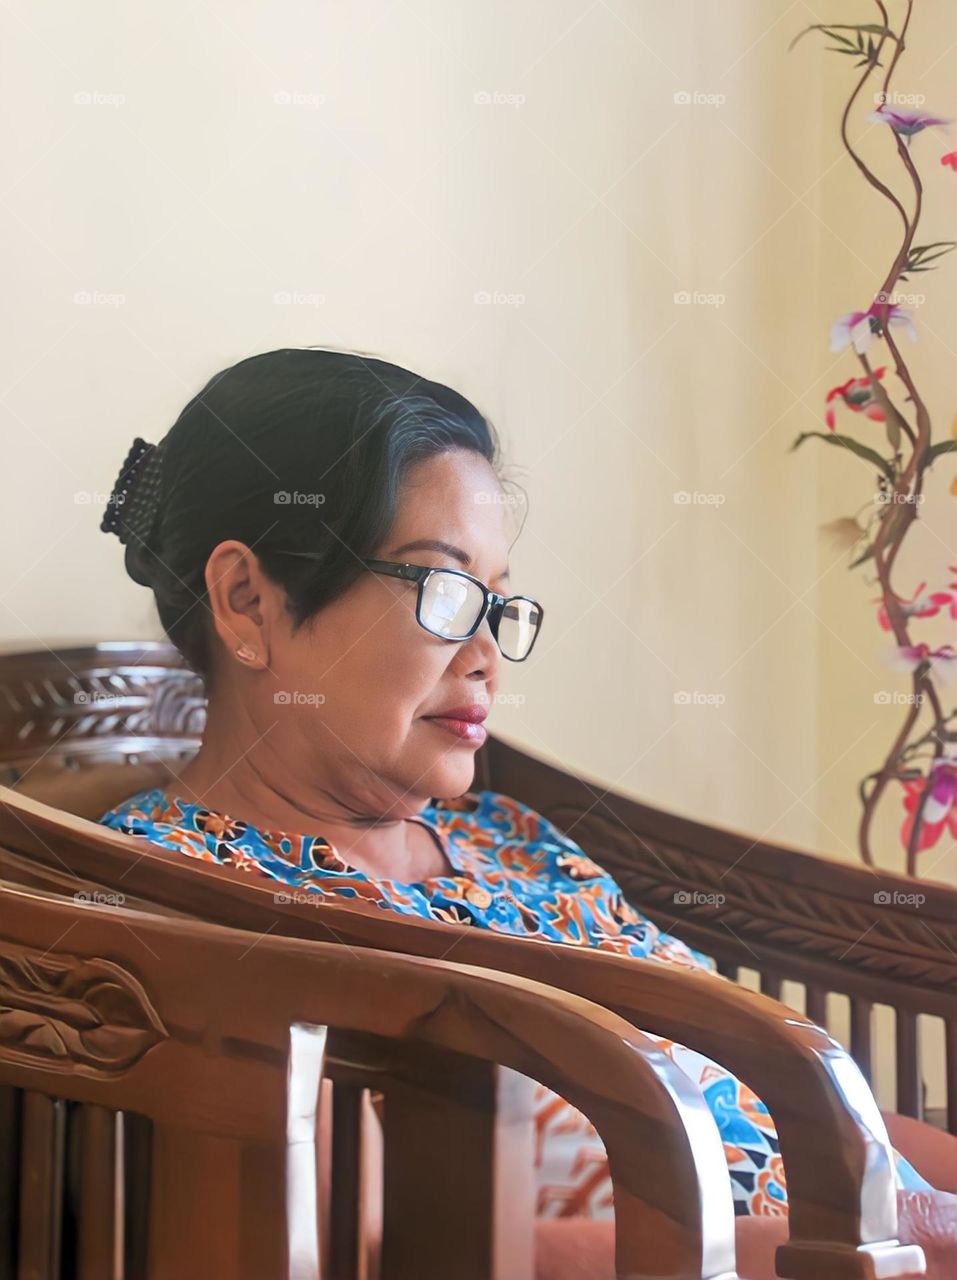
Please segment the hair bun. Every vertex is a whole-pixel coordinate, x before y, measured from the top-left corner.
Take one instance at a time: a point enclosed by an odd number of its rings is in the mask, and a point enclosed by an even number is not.
[[[125,459],[107,502],[107,507],[100,525],[102,531],[115,534],[124,545],[133,539],[141,543],[146,539],[151,529],[160,500],[163,443],[154,445],[137,436]]]

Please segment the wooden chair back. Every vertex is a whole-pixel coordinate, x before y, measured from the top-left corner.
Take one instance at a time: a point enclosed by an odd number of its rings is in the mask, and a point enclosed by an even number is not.
[[[519,1171],[531,1169],[530,1130],[513,1124],[515,1079],[538,1080],[569,1098],[595,1123],[608,1151],[615,1193],[617,1266],[621,1276],[703,1277],[734,1276],[734,1217],[722,1145],[700,1091],[640,1032],[604,1009],[541,984],[464,966],[241,931],[0,885],[0,1152],[0,1274],[31,1280],[117,1280],[184,1280],[209,1275],[251,1280],[319,1280],[322,1266],[317,1189],[318,1096],[321,1078],[382,1088],[386,1102],[381,1280],[532,1280],[532,1207]],[[325,1274],[356,1280],[339,1258]]]

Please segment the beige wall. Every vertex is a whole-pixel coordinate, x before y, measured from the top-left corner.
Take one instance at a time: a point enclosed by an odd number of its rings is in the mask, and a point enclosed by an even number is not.
[[[515,579],[547,603],[547,628],[532,663],[507,670],[505,689],[526,699],[495,710],[495,731],[621,790],[680,812],[853,860],[857,779],[882,759],[896,712],[873,704],[874,689],[888,686],[868,586],[819,544],[816,525],[857,509],[872,486],[866,470],[814,446],[787,453],[798,431],[821,428],[824,392],[856,369],[826,348],[829,319],[863,303],[892,255],[897,228],[840,153],[835,121],[851,67],[810,39],[788,55],[787,41],[813,17],[801,4],[552,0],[364,3],[257,3],[139,7],[16,4],[6,11],[6,97],[21,130],[7,134],[2,235],[13,251],[4,343],[4,426],[9,467],[1,529],[9,561],[0,625],[4,647],[158,634],[148,595],[124,577],[119,545],[96,530],[104,499],[134,434],[156,441],[210,373],[244,355],[282,345],[331,344],[375,352],[458,386],[494,418],[531,505],[514,557]],[[913,365],[944,432],[951,418],[956,325],[950,264],[915,285],[927,293]],[[943,0],[920,5],[900,85],[951,111],[957,19]],[[957,560],[947,464],[937,474],[913,574],[932,577]],[[953,235],[957,177],[937,164],[940,139],[923,134],[913,146],[928,180],[927,240]],[[854,136],[894,176],[889,136],[859,117]],[[895,860],[895,812],[880,829],[889,866]],[[675,302],[680,292],[722,296],[720,305]],[[957,874],[952,851],[934,864],[941,879]]]

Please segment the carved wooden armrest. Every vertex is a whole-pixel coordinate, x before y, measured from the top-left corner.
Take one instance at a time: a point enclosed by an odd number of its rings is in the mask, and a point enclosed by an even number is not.
[[[767,1105],[778,1130],[789,1195],[789,1241],[778,1253],[778,1273],[793,1280],[815,1280],[829,1268],[837,1275],[863,1280],[909,1276],[923,1271],[921,1250],[898,1243],[893,1158],[882,1117],[855,1063],[827,1033],[788,1007],[710,974],[596,951],[503,936],[462,926],[443,925],[334,901],[314,893],[276,907],[276,885],[240,878],[227,867],[198,863],[65,814],[0,788],[0,841],[63,877],[62,866],[162,905],[237,926],[422,956],[454,956],[455,960],[542,981],[605,1006],[646,1031],[676,1040],[715,1059],[750,1086]]]
[[[266,1234],[285,1225],[297,1267],[276,1253],[275,1269],[257,1275],[315,1276],[316,1107],[324,1057],[334,1076],[381,1082],[386,1095],[386,1201],[383,1258],[394,1276],[409,1274],[394,1263],[399,1252],[415,1255],[417,1280],[449,1276],[449,1261],[431,1246],[437,1215],[473,1214],[473,1205],[423,1204],[414,1177],[443,1168],[448,1179],[469,1155],[446,1129],[437,1148],[424,1141],[430,1109],[446,1101],[457,1116],[488,1115],[490,1100],[474,1065],[502,1064],[557,1091],[591,1118],[606,1145],[615,1193],[617,1266],[620,1275],[734,1280],[734,1213],[721,1140],[700,1091],[652,1042],[618,1016],[585,1000],[509,974],[372,950],[247,932],[5,887],[0,890],[0,1083],[85,1103],[105,1141],[101,1107],[148,1115],[157,1123],[158,1184],[168,1188],[174,1156],[182,1163],[175,1173],[202,1204],[222,1193],[202,1185],[202,1171],[183,1166],[190,1151],[187,1130],[285,1149],[285,1174],[267,1200],[234,1204]],[[194,1249],[219,1247],[168,1220],[152,1246],[163,1251],[162,1274],[172,1274],[173,1257],[200,1273]],[[94,1245],[112,1249],[101,1215],[112,1210],[105,1197],[81,1214],[79,1251],[89,1262]],[[453,1274],[519,1280],[521,1261],[470,1257]],[[206,1225],[211,1234],[245,1231],[239,1214]],[[416,1138],[404,1145],[390,1166],[390,1134]],[[266,1178],[251,1168],[246,1183],[263,1195]],[[232,1275],[255,1276],[248,1261]],[[530,1267],[532,1230],[527,1222]]]
[[[777,1251],[777,1274],[796,1280],[817,1280],[824,1275],[874,1280],[923,1274],[921,1249],[898,1242],[896,1183],[892,1152],[883,1118],[864,1078],[842,1046],[819,1027],[789,1007],[712,974],[663,963],[494,934],[463,926],[443,926],[321,902],[289,904],[311,937],[334,935],[346,945],[379,947],[419,955],[454,955],[457,962],[497,969],[555,986],[603,1005],[644,1030],[680,1042],[716,1060],[750,1086],[767,1105],[776,1126],[787,1179],[789,1206],[789,1242]],[[283,918],[277,926],[291,933],[295,928]],[[450,927],[460,936],[452,945],[447,940]]]

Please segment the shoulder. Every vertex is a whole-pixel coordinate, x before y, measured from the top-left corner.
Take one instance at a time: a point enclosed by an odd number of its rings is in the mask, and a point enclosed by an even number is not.
[[[145,827],[156,817],[164,814],[169,802],[162,788],[156,787],[142,790],[130,796],[119,804],[112,807],[97,820],[100,824],[115,828],[126,826]]]
[[[125,834],[146,839],[152,843],[208,861],[220,861],[208,843],[206,835],[197,822],[198,807],[178,804],[168,798],[161,787],[139,791],[106,812],[98,819],[99,823]]]

